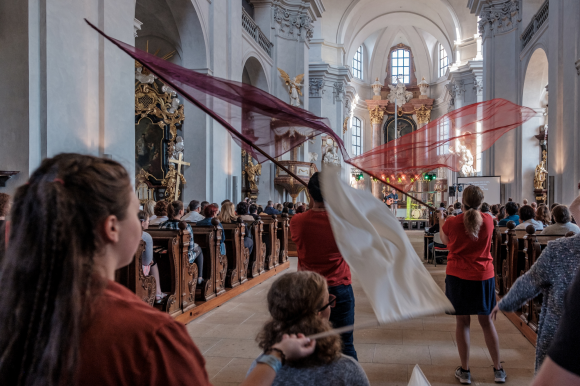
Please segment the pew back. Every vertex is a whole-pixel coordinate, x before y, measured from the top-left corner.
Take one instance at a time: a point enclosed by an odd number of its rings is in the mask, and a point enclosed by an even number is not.
[[[279,265],[280,241],[277,236],[278,222],[277,215],[267,216],[261,217],[263,224],[263,240],[266,247],[265,270],[269,270]]]
[[[226,280],[226,285],[229,289],[235,287],[247,281],[247,269],[249,261],[249,250],[244,245],[244,239],[246,230],[246,226],[241,219],[239,222],[230,224],[222,223],[224,230],[224,237],[226,248],[226,253],[228,265]]]
[[[278,223],[277,236],[280,241],[280,245],[279,262],[281,264],[285,263],[288,259],[289,235],[289,216],[285,213],[280,216]]]
[[[250,256],[247,274],[248,278],[254,278],[265,272],[264,265],[265,265],[266,247],[263,241],[263,223],[260,216],[258,219],[253,221],[244,221],[245,225],[249,227],[254,243],[253,250]]]
[[[224,293],[225,293],[225,286],[228,262],[227,257],[221,254],[220,247],[222,235],[222,230],[218,227],[219,221],[213,218],[211,226],[200,226],[191,222],[195,244],[196,242],[202,250],[204,261],[204,271],[202,274],[204,281],[200,289],[199,287],[196,294],[198,300],[206,301]]]
[[[123,285],[135,293],[138,297],[151,306],[154,304],[156,292],[156,284],[154,276],[145,276],[142,267],[142,256],[145,249],[145,241],[141,240],[132,262],[125,267],[116,270],[115,275],[115,281]]]

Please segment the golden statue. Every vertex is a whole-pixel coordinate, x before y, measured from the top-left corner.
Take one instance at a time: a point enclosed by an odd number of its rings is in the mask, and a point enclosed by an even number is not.
[[[257,176],[261,175],[261,173],[262,165],[258,163],[257,164],[253,164],[252,159],[252,157],[248,156],[248,162],[244,169],[244,173],[247,175],[248,181],[250,185],[250,190],[257,190],[258,188],[256,181],[257,177]]]
[[[180,189],[179,191],[178,184],[180,180],[184,185],[186,182],[184,176],[176,170],[173,164],[169,164],[169,170],[162,182],[162,186],[166,186],[165,199],[168,202],[172,202],[178,198],[180,194]]]
[[[543,158],[540,164],[536,166],[534,180],[534,188],[538,190],[542,190],[545,189],[545,183],[548,173],[547,168],[546,170],[547,154],[545,150],[543,152]]]

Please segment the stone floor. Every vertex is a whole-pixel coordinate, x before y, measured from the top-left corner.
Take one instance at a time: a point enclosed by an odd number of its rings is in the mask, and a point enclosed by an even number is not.
[[[460,364],[455,341],[455,322],[453,316],[437,315],[355,332],[354,340],[360,362],[372,385],[406,385],[415,364],[419,364],[432,386],[459,384],[453,376],[455,368]],[[188,324],[187,329],[207,361],[206,367],[212,383],[217,386],[236,385],[243,380],[251,363],[261,352],[255,341],[255,336],[269,316],[266,304],[266,295],[271,284],[276,278],[272,278]],[[505,316],[500,315],[496,323],[500,341],[502,360],[508,376],[508,385],[529,385],[532,378],[535,354],[534,348],[519,332]],[[486,348],[481,328],[473,317],[471,340],[471,364],[473,385],[493,385],[492,361]],[[375,320],[370,304],[358,283],[353,282],[356,301],[355,318],[357,323]],[[427,263],[428,269],[437,283],[443,287],[445,272],[445,265],[434,267]],[[409,231],[408,234],[419,255],[423,254],[422,231]],[[291,265],[289,272],[296,270],[296,259],[292,258]]]

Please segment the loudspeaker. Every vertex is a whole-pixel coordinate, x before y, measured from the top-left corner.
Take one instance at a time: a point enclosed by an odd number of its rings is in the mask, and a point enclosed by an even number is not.
[[[235,206],[239,201],[238,200],[238,176],[232,176],[232,200]]]
[[[454,197],[456,193],[456,189],[455,186],[449,186],[448,191],[449,197]]]

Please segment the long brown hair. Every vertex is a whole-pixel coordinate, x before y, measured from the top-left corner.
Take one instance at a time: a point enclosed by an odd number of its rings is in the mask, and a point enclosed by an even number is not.
[[[53,158],[45,159],[31,177],[28,183],[18,188],[14,197],[11,232],[7,252],[0,265],[0,281],[4,290],[0,300],[0,385],[62,385],[75,384],[83,321],[88,319],[91,304],[105,284],[94,272],[94,259],[104,244],[97,229],[107,216],[114,215],[120,220],[125,219],[130,201],[131,184],[126,170],[117,162],[107,159],[75,154],[60,154]]]
[[[266,323],[257,338],[260,348],[266,351],[282,339],[283,334],[295,334],[302,333],[307,336],[332,329],[330,322],[318,316],[319,309],[324,306],[324,296],[327,286],[325,278],[315,272],[305,271],[300,271],[283,275],[272,284],[267,296],[268,306],[272,319]],[[288,363],[292,366],[300,367],[320,365],[329,363],[339,357],[341,352],[341,341],[339,336],[335,335],[324,338],[317,339],[315,351],[313,355],[301,360]]]
[[[546,226],[550,224],[551,220],[551,214],[548,208],[545,204],[540,204],[536,210],[536,214],[535,219],[536,220],[540,222],[544,225]]]
[[[481,205],[484,198],[483,191],[478,187],[474,185],[469,185],[464,190],[462,198],[464,209],[465,209],[463,218],[463,222],[467,233],[472,239],[477,239],[479,234],[480,229],[483,223],[483,219],[481,214],[478,210]]]
[[[184,209],[183,203],[180,201],[172,201],[167,207],[167,215],[169,220],[175,220],[175,216],[179,215],[180,211]]]

